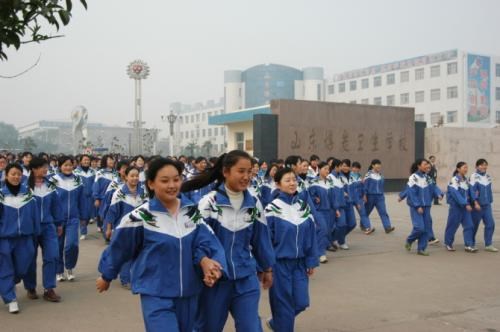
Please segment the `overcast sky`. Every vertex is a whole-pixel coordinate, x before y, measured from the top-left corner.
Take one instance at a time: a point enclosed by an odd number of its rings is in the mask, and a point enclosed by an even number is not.
[[[38,44],[28,44],[17,52],[9,50],[9,61],[0,62],[0,75],[12,75],[33,64],[41,53],[41,61],[35,69],[17,79],[0,79],[0,120],[18,126],[44,119],[68,119],[73,107],[81,104],[89,109],[89,121],[121,125],[133,119],[133,81],[126,76],[126,64],[137,58],[145,60],[151,67],[150,77],[143,83],[143,118],[152,126],[163,127],[159,115],[168,113],[168,104],[177,101],[188,103],[223,97],[223,71],[227,69],[244,69],[262,63],[277,63],[299,68],[322,65],[328,78],[335,73],[455,48],[487,55],[500,55],[500,1],[494,0],[351,0],[347,1],[323,0],[221,0],[201,1],[188,0],[176,1],[88,0],[88,12],[75,0],[73,18],[69,25],[60,31],[67,36]]]

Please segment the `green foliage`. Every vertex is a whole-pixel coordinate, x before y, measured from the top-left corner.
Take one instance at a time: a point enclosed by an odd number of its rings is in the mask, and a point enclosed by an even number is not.
[[[17,130],[13,125],[7,124],[3,122],[0,122],[0,150],[6,149],[7,150],[14,149],[18,147],[18,142],[19,144],[18,138],[19,134]]]
[[[28,0],[0,0],[0,60],[8,60],[4,49],[13,46],[17,51],[24,43],[34,42],[38,43],[45,40],[61,36],[53,36],[41,31],[43,23],[47,23],[58,31],[61,25],[65,25],[69,24],[73,7],[73,0]],[[86,10],[87,6],[86,0],[79,0]],[[23,40],[27,35],[29,39]]]

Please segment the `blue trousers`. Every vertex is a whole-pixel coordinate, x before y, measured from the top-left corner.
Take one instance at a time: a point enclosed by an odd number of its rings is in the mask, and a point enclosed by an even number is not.
[[[316,221],[317,228],[316,230],[318,245],[318,251],[320,255],[324,255],[327,249],[330,244],[329,235],[331,232],[330,230],[332,226],[334,217],[331,210],[317,210],[317,215],[318,217]]]
[[[197,304],[197,296],[193,296],[184,298],[165,298],[141,294],[141,304],[146,331],[151,332],[169,331],[176,332],[192,332],[194,320],[196,316]]]
[[[462,207],[454,205],[450,205],[446,228],[445,231],[445,244],[449,246],[453,246],[454,238],[459,226],[462,225],[463,229],[463,234],[465,246],[474,246],[473,235],[473,225],[472,220],[471,213],[466,210],[465,207]]]
[[[57,273],[61,275],[64,271],[64,268],[68,269],[72,269],[76,266],[78,258],[79,250],[79,239],[78,235],[79,225],[79,219],[71,219],[66,221],[63,225],[63,230],[62,234],[59,238],[59,257],[57,267]]]
[[[365,229],[371,229],[371,223],[366,212],[366,210],[364,202],[361,201],[361,202],[355,204],[355,207],[359,215],[360,219],[360,225]]]
[[[56,270],[59,257],[59,245],[56,230],[56,226],[52,223],[41,223],[41,232],[39,236],[37,236],[34,242],[34,258],[26,275],[23,280],[25,289],[29,290],[36,289],[37,283],[37,270],[36,266],[37,262],[38,246],[40,246],[42,250],[42,256],[43,262],[42,266],[43,278],[43,285],[44,289],[51,289],[56,288]]]
[[[343,234],[345,230],[346,224],[346,215],[344,207],[336,209],[333,210],[334,216],[334,226],[332,234],[332,241],[337,241],[339,242],[346,238]],[[337,209],[340,213],[340,215],[338,218],[336,214]]]
[[[23,236],[15,238],[0,238],[0,294],[3,300],[6,304],[16,300],[15,287],[16,281],[24,277],[27,272],[34,257],[35,251],[33,237],[31,236]]]
[[[205,287],[200,297],[199,310],[195,328],[196,332],[222,332],[229,313],[230,312],[235,322],[235,329],[239,332],[256,332],[263,331],[258,313],[258,307],[260,295],[260,286],[256,273],[245,278],[234,280],[220,280],[211,288]]]
[[[482,206],[480,211],[473,210],[471,214],[473,223],[473,245],[475,245],[475,238],[480,224],[482,219],[484,225],[484,238],[485,246],[492,246],[492,241],[493,235],[495,228],[495,223],[493,218],[492,209],[490,204]]]
[[[273,285],[269,291],[269,297],[272,314],[272,318],[271,325],[274,331],[279,332],[294,332],[295,317],[309,306],[310,302],[308,289],[309,281],[305,264],[303,259],[279,259],[273,267]]]
[[[410,214],[413,227],[412,231],[408,237],[407,240],[408,243],[412,243],[417,240],[418,242],[418,251],[425,251],[427,247],[430,232],[431,224],[430,211],[430,207],[423,207],[423,214],[419,214],[416,208],[410,206]]]
[[[356,220],[355,216],[354,207],[352,203],[347,203],[347,205],[344,210],[345,216],[345,224],[340,231],[339,237],[338,241],[340,245],[345,244],[347,235],[356,227]]]
[[[428,231],[429,232],[428,237],[428,241],[437,239],[435,237],[435,235],[433,229],[433,221],[432,216],[429,212],[430,223],[430,227]]]
[[[385,196],[382,194],[369,195],[367,197],[367,202],[365,203],[365,207],[367,216],[369,216],[375,207],[381,219],[384,229],[387,229],[391,227],[391,223],[387,211],[385,201]]]

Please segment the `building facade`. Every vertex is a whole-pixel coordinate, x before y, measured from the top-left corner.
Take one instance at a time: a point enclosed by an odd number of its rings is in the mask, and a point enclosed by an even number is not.
[[[391,106],[415,107],[415,120],[426,122],[428,127],[446,126],[455,127],[496,127],[500,121],[500,57],[480,55],[457,50],[442,52],[346,72],[334,75],[332,79],[327,82],[326,101]]]

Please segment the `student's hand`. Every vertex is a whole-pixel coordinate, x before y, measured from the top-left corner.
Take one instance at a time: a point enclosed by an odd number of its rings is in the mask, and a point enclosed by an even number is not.
[[[58,237],[62,236],[63,232],[63,228],[62,226],[58,226],[57,229],[57,235]]]
[[[472,207],[468,204],[467,206],[466,204],[466,209],[468,212],[472,212]]]
[[[100,204],[100,201],[99,200],[95,200],[94,205],[96,208],[99,208]]]
[[[359,204],[356,205],[358,210],[362,209],[361,208],[361,205]]]
[[[398,201],[397,199],[398,203],[402,201],[402,198],[400,197],[398,197]]]
[[[101,293],[108,290],[111,283],[105,280],[101,277],[99,277],[96,281],[96,287],[99,293]]]
[[[475,206],[474,206],[476,211],[481,211],[481,207],[479,203],[477,202],[475,202]]]
[[[420,206],[417,210],[418,213],[422,215],[424,213],[424,209],[421,207]]]
[[[339,210],[336,210],[336,217],[339,218],[340,218],[341,214]]]
[[[313,275],[315,271],[315,270],[314,268],[310,268],[308,269],[307,270],[307,276],[309,277],[313,276]]]
[[[110,229],[106,229],[105,235],[106,239],[110,240],[112,235],[112,230]]]
[[[272,271],[268,271],[266,272],[262,272],[260,278],[259,278],[261,281],[263,289],[266,289],[264,290],[271,288],[273,281],[273,275]]]
[[[218,262],[207,257],[204,257],[200,262],[200,266],[202,269],[204,275],[204,279],[203,280],[206,286],[211,287],[215,284],[215,283],[222,275],[222,267]]]
[[[366,204],[368,200],[367,201],[367,196],[365,195],[363,196],[363,200]]]
[[[319,197],[315,197],[315,201],[317,205],[318,204],[320,203],[320,198]]]

